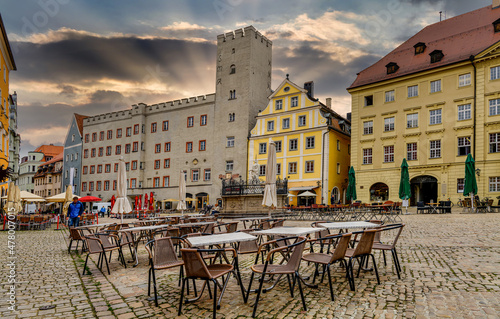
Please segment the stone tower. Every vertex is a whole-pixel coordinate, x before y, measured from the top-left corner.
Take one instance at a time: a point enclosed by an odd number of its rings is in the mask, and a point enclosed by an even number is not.
[[[268,102],[268,97],[271,93],[272,47],[272,42],[261,34],[252,25],[244,28],[217,36],[216,87],[215,118],[216,124],[214,135],[214,156],[218,159],[213,163],[214,183],[220,192],[220,184],[219,175],[238,174],[244,178],[248,169],[247,164],[247,142],[250,130],[255,126],[255,118],[259,111],[265,108]],[[232,171],[227,165],[227,161],[232,161],[233,165]],[[234,137],[234,147],[230,144]]]

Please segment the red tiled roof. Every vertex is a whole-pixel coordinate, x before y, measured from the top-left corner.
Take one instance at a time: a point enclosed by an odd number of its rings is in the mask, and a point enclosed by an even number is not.
[[[356,79],[351,85],[349,89],[386,80],[467,60],[472,55],[476,55],[491,46],[500,41],[500,32],[495,33],[492,23],[500,17],[500,8],[493,9],[489,6],[473,11],[427,26],[415,35],[377,62],[359,73]],[[444,56],[441,61],[431,64],[429,54],[435,50],[442,50]],[[425,51],[419,55],[414,55],[414,45],[420,42],[425,43],[426,47]],[[391,62],[397,63],[399,69],[394,73],[388,74],[385,66]]]
[[[57,155],[52,159],[49,161],[42,163],[40,166],[46,165],[60,161],[64,160],[63,159],[63,152],[61,152],[61,153]]]
[[[34,152],[40,152],[44,154],[44,157],[42,158],[42,162],[45,161],[47,156],[51,156],[53,157],[63,152],[64,148],[63,146],[45,145],[43,145],[34,150],[36,151]]]
[[[87,116],[82,115],[75,113],[74,114],[78,128],[81,137],[83,133],[83,120],[89,117]]]

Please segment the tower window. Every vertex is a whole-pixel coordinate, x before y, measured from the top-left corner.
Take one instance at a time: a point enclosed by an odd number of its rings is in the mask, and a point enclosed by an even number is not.
[[[387,74],[391,74],[396,72],[399,68],[400,67],[396,64],[398,63],[391,62],[390,63],[386,65],[387,70]]]
[[[435,50],[429,54],[431,57],[431,63],[435,63],[441,61],[444,56],[444,55],[441,50]]]
[[[236,68],[234,64],[230,66],[230,74],[235,74],[236,72]]]
[[[418,43],[414,45],[415,51],[415,55],[416,55],[420,54],[424,52],[426,47],[425,43],[421,42]]]
[[[494,32],[497,33],[495,32],[500,32],[500,19],[498,19],[492,23],[494,28]]]
[[[229,122],[234,122],[235,120],[235,113],[229,113]]]
[[[233,90],[230,90],[230,98],[228,99],[235,99],[236,97],[236,93],[235,92],[237,91]]]
[[[232,48],[232,54],[236,53],[235,52],[235,48]]]

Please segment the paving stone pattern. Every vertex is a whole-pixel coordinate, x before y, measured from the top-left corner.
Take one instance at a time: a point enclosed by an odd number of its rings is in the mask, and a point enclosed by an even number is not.
[[[272,291],[262,294],[257,314],[258,318],[500,318],[500,213],[485,214],[409,215],[401,216],[406,225],[398,246],[403,271],[402,279],[398,281],[389,252],[386,267],[380,252],[375,253],[381,281],[379,286],[372,272],[361,272],[360,277],[355,279],[356,292],[349,291],[342,267],[334,267],[333,278],[335,301],[331,301],[326,280],[318,289],[304,288],[308,310],[303,311],[297,288],[295,298],[291,298],[286,280],[282,280]],[[88,268],[92,274],[81,276],[85,255],[67,253],[67,232],[47,231],[18,231],[18,253],[20,257],[18,279],[18,311],[14,314],[7,310],[4,296],[7,288],[6,279],[2,278],[0,308],[0,318],[44,317],[139,318],[176,318],[180,294],[177,269],[157,272],[160,299],[158,308],[153,301],[148,301],[147,288],[148,262],[143,243],[139,247],[139,266],[123,268],[114,255],[110,265],[111,275],[101,273],[96,266],[96,257]],[[250,318],[255,294],[251,294],[248,304],[244,304],[235,279],[231,278],[218,312],[218,318]],[[184,305],[181,318],[211,318],[212,303],[206,290],[201,299],[197,302]],[[244,285],[248,286],[253,256],[243,256],[240,261]],[[6,255],[6,233],[0,232],[1,256]],[[311,274],[313,268],[303,261],[300,272],[305,275]],[[284,225],[305,226],[311,222],[286,221]],[[57,305],[53,310],[42,311],[37,308],[49,304]],[[125,259],[131,259],[130,252],[125,249]]]

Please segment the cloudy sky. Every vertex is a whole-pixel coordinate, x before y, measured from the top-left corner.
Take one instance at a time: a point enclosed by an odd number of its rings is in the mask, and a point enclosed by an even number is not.
[[[332,97],[334,109],[343,114],[350,112],[350,98],[345,89],[355,80],[356,73],[369,66],[425,26],[439,21],[439,10],[448,18],[492,4],[490,0],[426,0],[324,0],[310,1],[288,0],[200,0],[184,1],[162,0],[36,0],[0,0],[0,9],[13,51],[18,70],[11,73],[10,90],[18,93],[19,128],[22,140],[22,155],[44,143],[62,143],[73,113],[92,115],[128,108],[137,102],[154,103],[215,92],[215,41],[218,34],[246,26],[251,24],[273,41],[273,88],[277,87],[288,72],[293,81],[299,84],[312,79],[315,83],[316,94],[323,102],[326,97]]]

